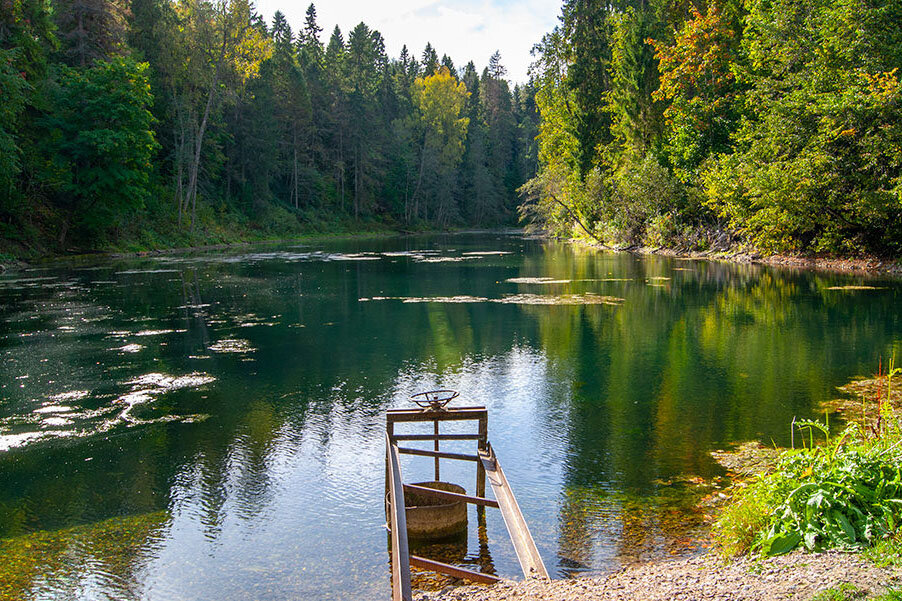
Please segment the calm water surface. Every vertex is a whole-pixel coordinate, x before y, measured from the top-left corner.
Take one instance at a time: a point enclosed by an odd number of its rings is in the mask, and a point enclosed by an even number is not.
[[[708,451],[748,439],[787,444],[792,416],[810,417],[839,384],[874,371],[878,359],[902,349],[901,284],[888,280],[596,252],[512,236],[482,234],[255,247],[226,252],[50,264],[0,277],[0,599],[260,599],[385,599],[389,596],[387,539],[383,524],[384,411],[407,405],[408,394],[440,386],[461,390],[463,404],[486,404],[490,411],[489,433],[550,572],[558,576],[614,570],[626,563],[667,554],[701,552],[694,537],[703,516],[684,500],[693,478],[722,475]],[[445,557],[510,577],[521,576],[500,516],[489,509],[485,538],[472,529],[465,544],[441,550]],[[404,457],[405,480],[430,479],[430,459]],[[474,491],[473,465],[447,466],[444,475]],[[855,284],[871,286],[870,290],[834,289]],[[537,304],[561,298],[575,304]]]

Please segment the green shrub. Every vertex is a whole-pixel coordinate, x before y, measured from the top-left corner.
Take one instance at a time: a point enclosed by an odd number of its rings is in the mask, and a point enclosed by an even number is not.
[[[812,552],[830,548],[863,549],[890,538],[902,520],[902,439],[898,435],[867,438],[856,425],[852,425],[837,439],[822,445],[787,451],[780,458],[775,472],[763,477],[738,494],[734,502],[721,517],[714,531],[726,553],[736,554],[749,550],[768,555],[782,554],[801,546]]]
[[[753,550],[765,555],[778,555],[802,546],[811,552],[833,547],[860,550],[892,546],[897,556],[902,548],[897,532],[902,522],[902,429],[888,402],[883,404],[877,427],[851,423],[839,437],[831,440],[828,425],[814,421],[794,422],[793,426],[803,431],[802,448],[783,451],[773,472],[763,476],[738,492],[715,525],[714,534],[724,553],[734,555]],[[890,399],[893,377],[902,373],[891,360],[886,380],[886,395]],[[825,437],[823,444],[815,444],[815,434],[819,430]]]

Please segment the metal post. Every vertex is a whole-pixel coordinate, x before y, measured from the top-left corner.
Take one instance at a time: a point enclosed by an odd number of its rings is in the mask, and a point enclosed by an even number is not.
[[[438,438],[439,432],[439,420],[435,419],[434,422],[434,433],[436,436],[434,443],[434,449],[437,453],[440,449],[440,443]],[[440,481],[440,468],[439,466],[440,460],[437,455],[434,460],[434,472],[435,478],[433,479],[437,482]]]
[[[480,437],[477,444],[480,451],[487,449],[487,413],[479,418],[478,427],[478,433]],[[481,461],[477,463],[476,497],[485,497],[485,493],[486,473]],[[485,507],[477,507],[477,522],[481,531],[485,533],[486,523]]]

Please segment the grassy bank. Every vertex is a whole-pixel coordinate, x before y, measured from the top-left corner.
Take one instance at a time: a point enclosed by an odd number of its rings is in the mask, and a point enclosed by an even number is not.
[[[301,219],[291,215],[276,214],[252,221],[234,213],[225,213],[220,215],[206,214],[192,229],[188,223],[179,224],[175,217],[146,216],[137,219],[100,240],[76,241],[61,247],[58,243],[58,231],[36,222],[29,227],[20,228],[14,233],[7,231],[0,238],[0,270],[40,259],[89,254],[127,254],[225,247],[251,243],[333,238],[338,237],[371,237],[408,233],[437,231],[435,227],[424,224],[405,225],[391,219],[371,217],[357,220],[340,216],[332,218],[311,215]]]

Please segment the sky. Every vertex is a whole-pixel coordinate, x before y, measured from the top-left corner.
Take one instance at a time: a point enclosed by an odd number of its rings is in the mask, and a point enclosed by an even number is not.
[[[526,83],[531,47],[557,25],[562,0],[398,0],[389,2],[382,0],[314,0],[323,42],[327,43],[335,24],[339,26],[346,39],[349,31],[361,21],[380,31],[385,39],[387,52],[391,58],[397,58],[404,43],[419,61],[427,42],[431,42],[439,55],[448,54],[459,69],[472,59],[480,73],[496,50],[500,51],[503,65],[508,69],[507,78],[516,83]],[[310,0],[258,0],[257,9],[270,24],[276,10],[282,10],[295,32],[302,27]]]

